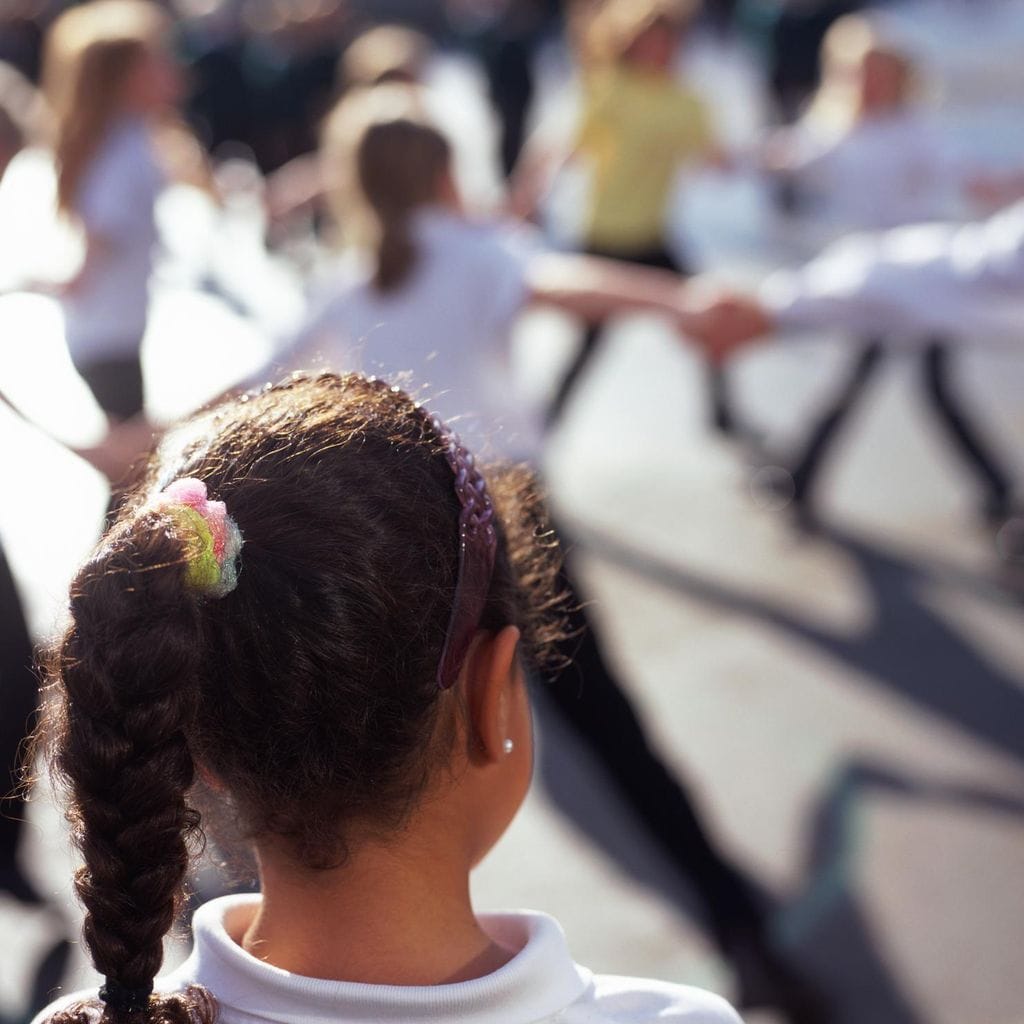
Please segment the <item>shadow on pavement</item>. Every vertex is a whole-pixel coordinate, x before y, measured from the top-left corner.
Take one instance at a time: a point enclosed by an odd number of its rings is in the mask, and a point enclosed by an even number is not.
[[[642,575],[648,581],[729,612],[754,619],[813,646],[956,728],[1024,763],[1024,691],[1019,680],[987,659],[920,597],[917,587],[948,571],[943,567],[920,563],[832,528],[821,535],[844,550],[858,565],[874,603],[874,617],[869,629],[852,636],[805,620],[765,600],[667,562],[604,533],[573,524],[572,539],[603,561]],[[982,581],[960,577],[974,584],[975,592],[1003,605],[1010,600]]]
[[[1024,695],[1016,679],[988,661],[920,599],[917,589],[923,581],[952,571],[939,565],[922,565],[838,531],[826,535],[856,561],[875,599],[875,615],[869,628],[853,638],[804,621],[787,610],[661,560],[605,534],[574,524],[573,538],[589,553],[684,595],[773,626],[825,652],[960,729],[1019,760],[1024,760]],[[772,925],[778,944],[808,969],[832,999],[836,1024],[923,1024],[924,1019],[894,977],[857,897],[855,867],[862,840],[859,823],[864,802],[883,792],[911,800],[948,803],[971,811],[1024,817],[1024,799],[966,784],[916,777],[883,763],[857,760],[846,763],[825,786],[809,818],[801,884],[785,897],[765,895],[774,908]],[[646,836],[644,827],[612,792],[600,765],[546,708],[543,697],[536,702],[540,736],[538,765],[541,781],[552,802],[626,873],[657,892],[689,918],[700,919],[699,903],[678,872]],[[959,573],[956,582],[998,602],[1006,599],[981,580]]]

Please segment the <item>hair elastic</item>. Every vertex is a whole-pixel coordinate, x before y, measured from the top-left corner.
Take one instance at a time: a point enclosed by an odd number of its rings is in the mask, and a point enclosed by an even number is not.
[[[152,507],[173,518],[177,524],[196,538],[197,543],[190,546],[186,574],[187,584],[204,595],[219,598],[235,590],[240,569],[239,556],[243,541],[242,534],[233,518],[228,514],[224,502],[208,500],[206,484],[196,478],[181,478],[173,482],[160,493],[152,503]]]
[[[136,1012],[145,1009],[153,990],[152,982],[148,986],[135,988],[123,986],[109,977],[104,978],[104,983],[100,988],[98,993],[99,999],[112,1009],[127,1013]]]

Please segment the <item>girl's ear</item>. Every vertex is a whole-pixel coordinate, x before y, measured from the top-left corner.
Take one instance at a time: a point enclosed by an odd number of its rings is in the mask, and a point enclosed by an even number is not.
[[[501,760],[505,755],[505,741],[509,738],[510,718],[514,688],[518,679],[517,649],[520,633],[518,627],[506,626],[497,633],[479,631],[463,667],[465,692],[470,715],[469,755],[474,760],[491,763]]]

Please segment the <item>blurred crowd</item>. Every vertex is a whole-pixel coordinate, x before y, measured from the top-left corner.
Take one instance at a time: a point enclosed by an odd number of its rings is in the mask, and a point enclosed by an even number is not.
[[[203,334],[184,295],[201,294],[245,330],[252,349],[236,368],[193,388],[207,399],[293,370],[357,368],[428,388],[476,448],[543,467],[543,447],[586,378],[613,316],[652,312],[704,360],[708,427],[771,465],[768,484],[804,530],[818,522],[815,485],[837,433],[890,348],[913,351],[946,438],[978,483],[977,515],[993,538],[993,556],[1019,568],[1022,531],[1015,479],[959,392],[954,373],[961,344],[1019,345],[1024,295],[1024,153],[971,152],[945,134],[926,62],[893,26],[900,3],[817,0],[453,0],[443,4],[363,0],[5,0],[0,7],[0,346],[28,331],[57,337],[103,418],[97,437],[67,442],[110,481],[110,515],[161,424],[148,403],[146,344],[171,322]],[[739,1004],[773,1006],[794,1023],[829,1020],[827,1001],[803,971],[774,948],[764,922],[771,909],[702,823],[685,784],[664,766],[581,612],[577,661],[590,694],[568,678],[546,695],[606,766],[650,833],[700,894],[709,930],[738,977]],[[785,344],[803,332],[847,331],[855,354],[833,402],[787,460],[763,453],[730,384],[730,359],[751,344]],[[673,204],[697,173],[758,179],[779,222],[811,226],[822,250],[765,261],[763,280],[722,283],[673,227]],[[0,683],[5,761],[16,789],[20,748],[37,699],[28,630],[13,577],[0,548]],[[557,308],[580,323],[579,349],[545,400],[515,393],[509,377],[509,337],[518,315],[535,305]],[[740,58],[759,85],[763,112],[749,136],[737,141],[693,76],[689,56],[696,40]],[[42,900],[17,866],[21,799],[13,796],[0,823],[0,886],[25,903]],[[550,213],[561,182],[575,172],[584,183],[575,237],[552,239]],[[556,131],[546,130],[545,108],[573,98]],[[30,410],[0,380],[0,399],[28,419]],[[453,64],[469,71],[452,86],[442,75]]]

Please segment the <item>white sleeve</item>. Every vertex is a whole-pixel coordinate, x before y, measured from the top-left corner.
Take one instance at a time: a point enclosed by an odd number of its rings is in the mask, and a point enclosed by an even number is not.
[[[527,278],[527,270],[530,259],[540,247],[533,235],[528,231],[520,229],[507,229],[503,227],[493,233],[488,232],[485,243],[477,250],[480,263],[478,269],[481,292],[476,298],[480,307],[485,329],[493,336],[505,336],[528,302],[530,290]]]
[[[984,222],[960,226],[928,225],[850,237],[836,244],[800,269],[773,274],[762,286],[761,297],[783,331],[831,328],[884,335],[893,342],[916,341],[924,335],[933,334],[1019,344],[1024,343],[1024,203],[1018,203]]]

